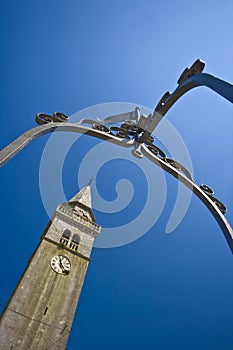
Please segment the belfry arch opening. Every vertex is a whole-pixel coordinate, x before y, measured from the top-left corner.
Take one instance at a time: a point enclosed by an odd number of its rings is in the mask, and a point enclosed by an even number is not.
[[[78,248],[80,241],[80,236],[78,234],[74,234],[71,241],[70,246],[70,248],[76,251],[78,250]]]
[[[69,239],[71,235],[71,231],[67,229],[63,232],[63,235],[62,236],[68,239]]]
[[[76,233],[72,235],[72,232],[70,230],[66,229],[63,233],[61,238],[60,239],[60,243],[64,245],[68,248],[73,249],[71,250],[77,251],[80,243],[80,236],[77,234]]]
[[[60,240],[60,243],[64,244],[64,245],[68,246],[71,234],[71,231],[67,229],[65,230],[64,231]]]

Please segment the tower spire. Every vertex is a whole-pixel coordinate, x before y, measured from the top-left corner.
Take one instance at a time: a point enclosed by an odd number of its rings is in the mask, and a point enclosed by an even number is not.
[[[81,203],[89,208],[93,209],[92,208],[91,190],[91,186],[92,179],[91,179],[88,185],[83,188],[73,197],[69,200],[69,204],[70,203],[78,202]]]

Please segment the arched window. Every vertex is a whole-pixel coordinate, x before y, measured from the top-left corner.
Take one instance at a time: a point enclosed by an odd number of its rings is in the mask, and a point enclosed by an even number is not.
[[[78,250],[78,248],[80,240],[80,236],[78,234],[74,234],[72,238],[72,240],[70,244],[70,248],[76,251]]]
[[[63,234],[60,240],[60,244],[61,243],[67,246],[69,241],[69,239],[71,235],[71,231],[67,229],[65,230],[64,230]]]
[[[74,236],[72,238],[72,242],[77,243],[75,244],[79,244],[80,240],[80,236],[78,234],[74,234]]]
[[[63,232],[63,235],[62,236],[68,239],[69,239],[71,235],[71,231],[67,229]]]

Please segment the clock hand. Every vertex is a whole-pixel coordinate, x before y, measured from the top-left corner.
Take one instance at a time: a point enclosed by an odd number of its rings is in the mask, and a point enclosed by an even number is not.
[[[67,269],[63,262],[61,257],[59,257],[59,262],[60,266],[63,270],[63,271],[67,270]]]
[[[62,263],[62,259],[63,258],[59,257],[59,263],[60,267],[64,268],[63,261]]]

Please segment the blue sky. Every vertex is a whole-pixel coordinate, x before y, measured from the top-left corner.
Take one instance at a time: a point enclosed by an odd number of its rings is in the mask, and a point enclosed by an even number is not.
[[[133,1],[39,1],[8,1],[2,0],[0,4],[1,70],[0,99],[1,147],[5,146],[28,129],[35,126],[34,118],[37,112],[52,113],[57,110],[71,115],[84,108],[97,104],[113,102],[129,102],[153,108],[164,93],[175,89],[177,80],[182,70],[199,58],[206,62],[205,71],[232,83],[233,41],[233,1],[227,1]],[[201,202],[193,195],[188,212],[179,227],[170,235],[165,234],[166,225],[175,202],[177,191],[177,181],[166,174],[167,194],[164,210],[156,223],[143,237],[132,243],[119,248],[103,249],[94,248],[91,261],[67,348],[68,350],[85,349],[161,349],[209,349],[213,350],[230,349],[232,344],[233,304],[232,297],[233,287],[232,256],[221,231],[214,219]],[[0,298],[1,309],[7,301],[40,237],[49,219],[40,198],[39,177],[40,160],[48,135],[34,142],[1,169],[1,234],[2,260],[5,264],[1,271],[2,283]],[[189,92],[165,116],[172,123],[183,139],[191,156],[195,179],[198,184],[205,183],[214,189],[216,195],[228,208],[227,219],[233,223],[232,193],[233,171],[231,162],[233,146],[232,129],[232,105],[220,96],[203,87]],[[126,178],[133,183],[136,197],[125,211],[117,214],[121,225],[140,211],[140,201],[145,200],[147,188],[141,172],[127,161],[113,161],[102,168],[95,183],[107,201],[116,197],[115,186],[117,179]],[[63,171],[63,187],[68,198],[78,190],[77,176],[83,150],[91,148],[94,141],[84,138],[79,142],[74,145],[67,157]],[[97,207],[95,212],[98,223],[104,226],[115,224],[116,220],[108,215],[100,214]]]

